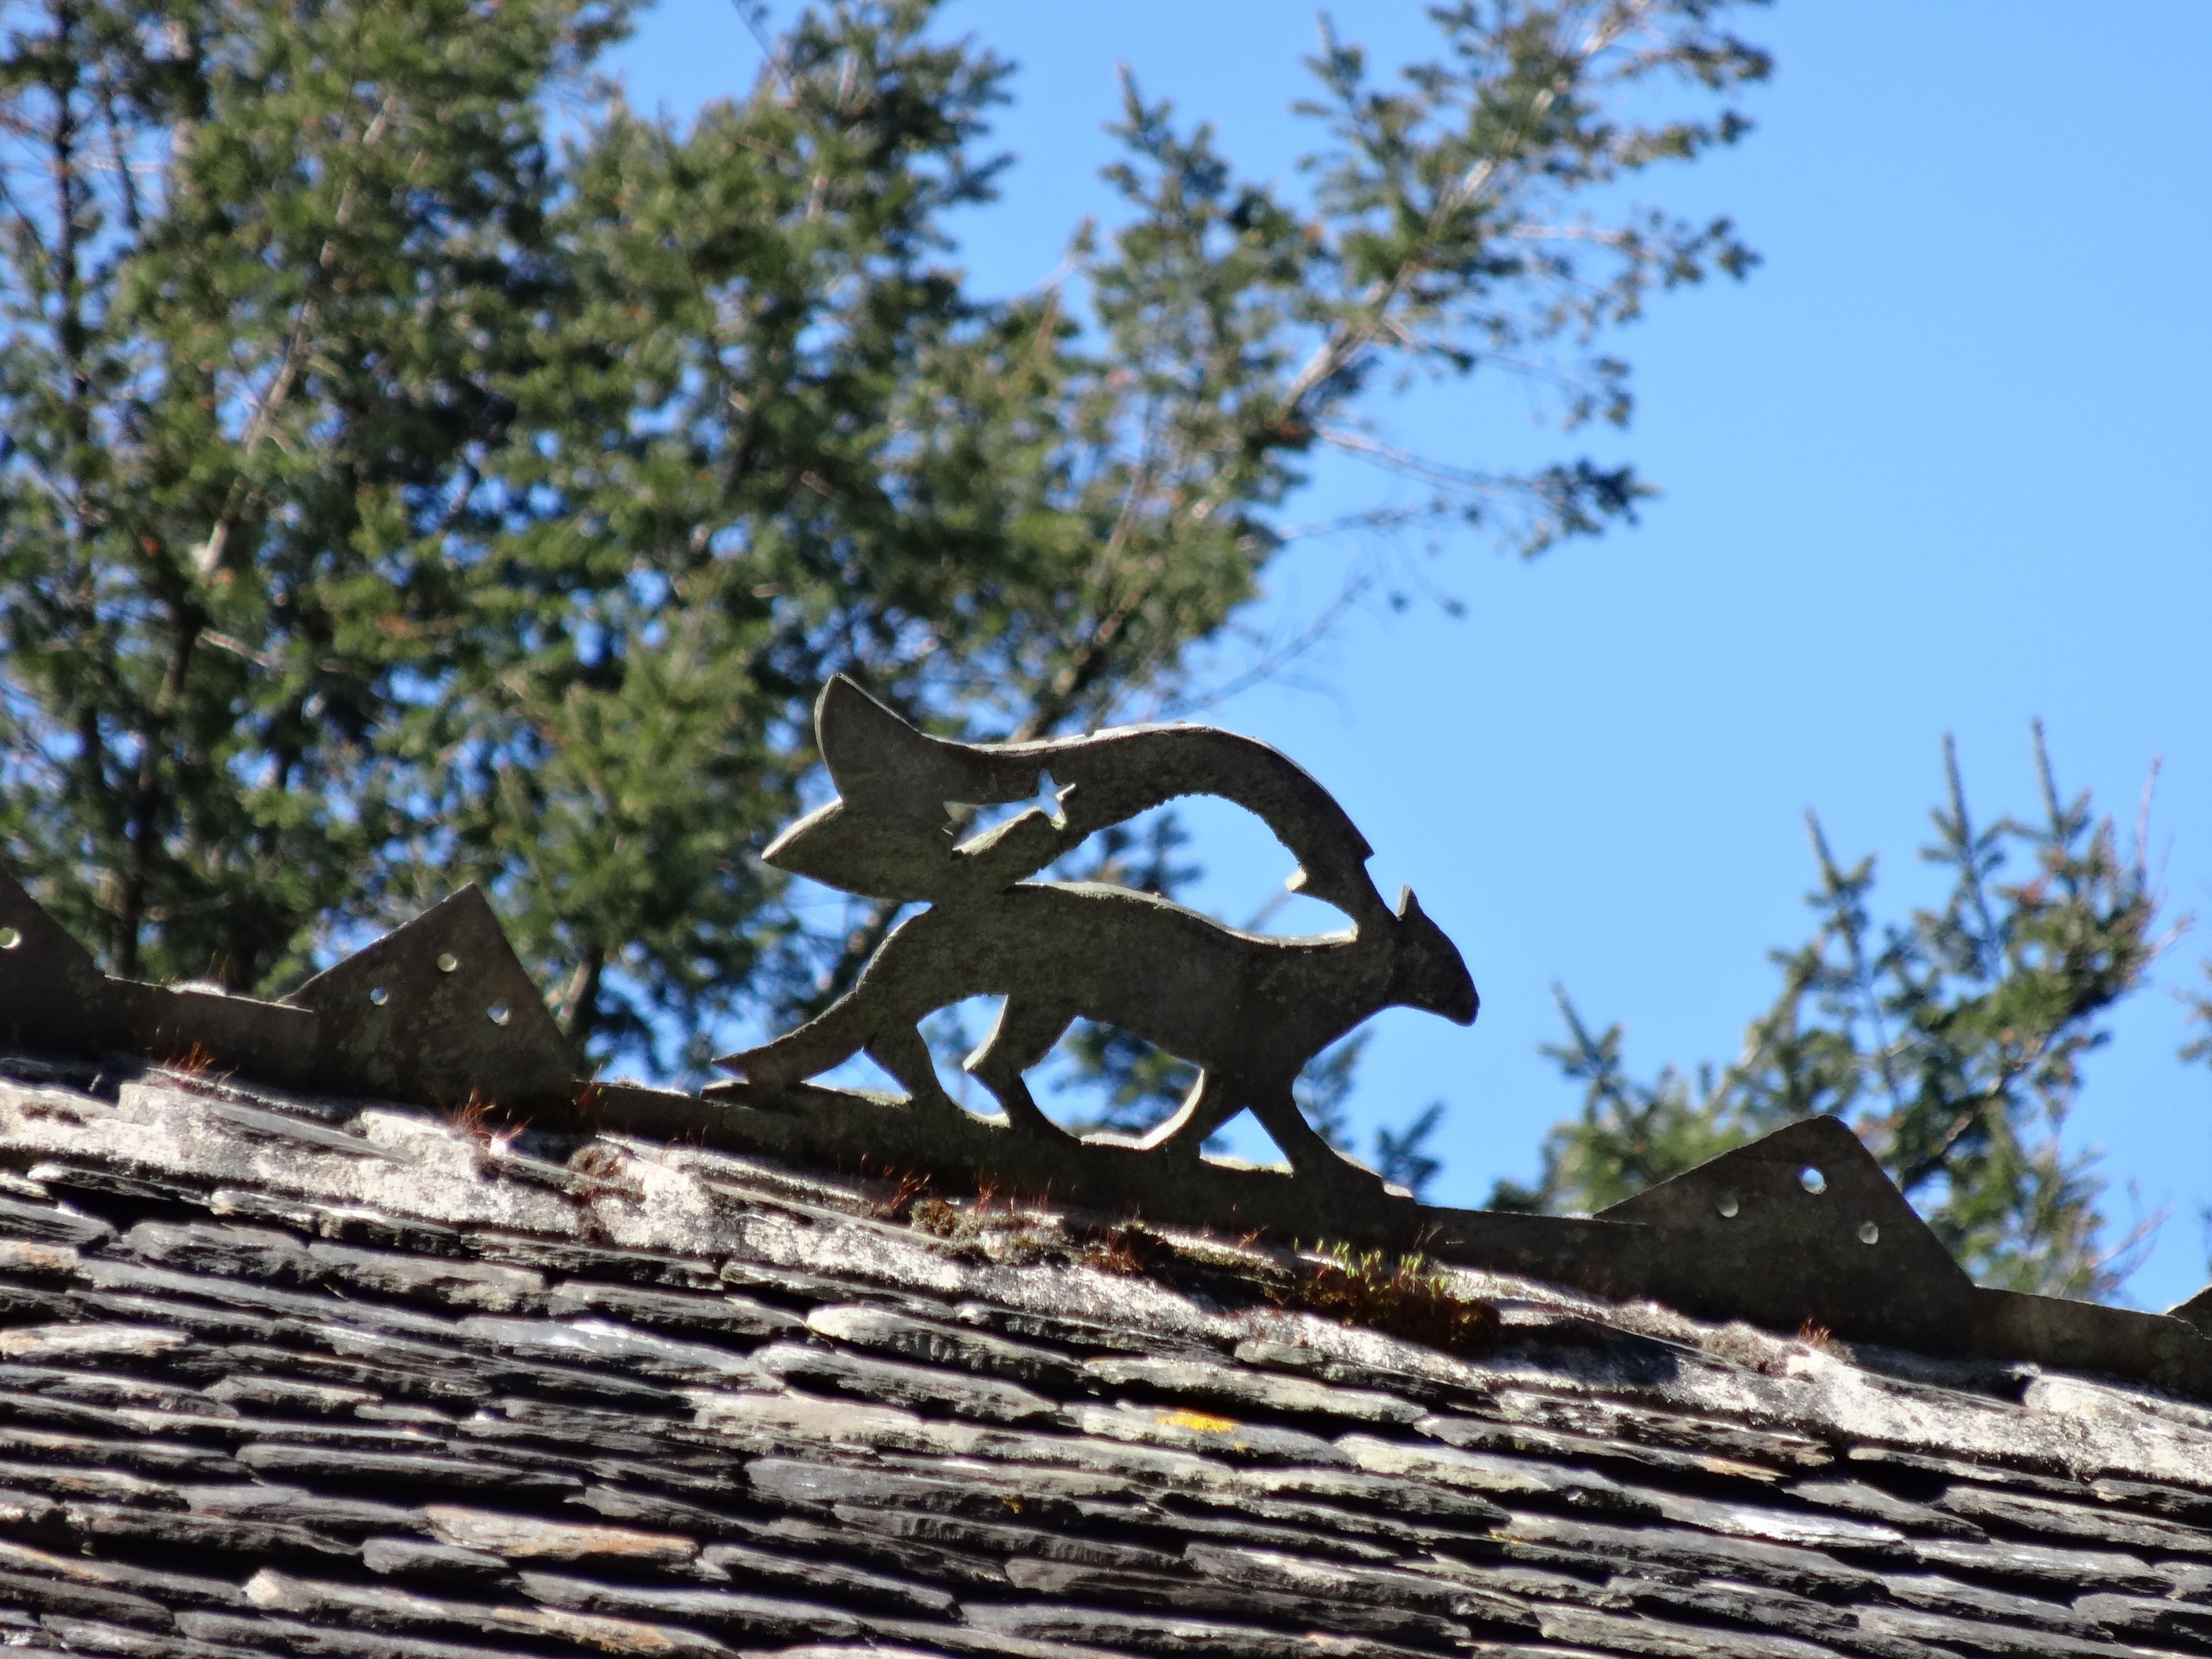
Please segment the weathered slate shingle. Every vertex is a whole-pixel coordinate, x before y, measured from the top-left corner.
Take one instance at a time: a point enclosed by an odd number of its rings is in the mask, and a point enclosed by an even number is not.
[[[620,1139],[505,1143],[391,1105],[258,1099],[159,1073],[74,1088],[50,1070],[0,1087],[0,1646],[13,1651],[216,1659],[289,1654],[413,1659],[573,1655],[1239,1656],[1609,1655],[1680,1659],[1954,1659],[1971,1655],[2212,1654],[2212,1409],[2100,1379],[1798,1341],[1470,1271],[1452,1275],[1453,1294],[1498,1310],[1494,1334],[1455,1352],[1299,1310],[1300,1258],[1215,1239],[1122,1232],[1041,1206],[914,1202],[898,1186]]]

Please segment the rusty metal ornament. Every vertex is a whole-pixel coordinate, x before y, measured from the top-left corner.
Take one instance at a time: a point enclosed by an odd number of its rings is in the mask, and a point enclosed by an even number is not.
[[[793,825],[763,855],[767,864],[866,897],[931,906],[891,931],[846,994],[803,1027],[716,1063],[757,1085],[787,1088],[865,1051],[905,1087],[911,1107],[947,1120],[961,1110],[944,1091],[917,1024],[933,1011],[981,994],[1006,999],[993,1032],[963,1063],[994,1095],[1018,1136],[1066,1138],[1036,1103],[1024,1079],[1079,1016],[1115,1025],[1201,1069],[1182,1109],[1138,1145],[1147,1152],[1191,1158],[1219,1125],[1249,1107],[1301,1178],[1342,1183],[1372,1175],[1334,1150],[1308,1123],[1291,1094],[1295,1078],[1320,1051],[1385,1006],[1408,1005],[1467,1024],[1479,1001],[1461,954],[1407,891],[1388,907],[1364,868],[1371,849],[1336,801],[1289,757],[1256,740],[1199,726],[1137,726],[1042,742],[969,745],[927,738],[840,675],[824,690],[816,710],[818,744],[839,798]],[[1180,796],[1217,795],[1254,811],[1300,861],[1291,886],[1342,908],[1352,927],[1327,936],[1279,938],[1237,930],[1158,896],[1106,884],[1030,880],[1092,834]],[[957,809],[1034,799],[1048,776],[1058,786],[1053,811],[1037,805],[957,842]]]

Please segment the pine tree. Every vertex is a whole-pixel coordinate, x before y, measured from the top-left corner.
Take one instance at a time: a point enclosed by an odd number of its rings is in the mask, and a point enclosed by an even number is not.
[[[1492,1202],[1499,1207],[1589,1212],[1785,1123],[1826,1113],[1850,1121],[1936,1233],[1981,1282],[2091,1299],[2116,1290],[2136,1234],[2116,1246],[2105,1240],[2092,1159],[2063,1152],[2059,1133],[2081,1090],[2081,1060],[2109,1039],[2102,1018],[2142,984],[2161,946],[2155,896],[2141,847],[2124,855],[2112,820],[2094,816],[2088,794],[2060,794],[2039,724],[2033,740],[2042,808],[2037,817],[1978,824],[1969,811],[1952,744],[1945,742],[1946,802],[1931,814],[1936,840],[1921,855],[1952,877],[1944,906],[1876,927],[1871,908],[1875,861],[1838,864],[1815,817],[1808,818],[1820,884],[1807,900],[1820,921],[1811,941],[1774,957],[1783,981],[1774,1005],[1750,1024],[1738,1060],[1690,1076],[1671,1066],[1646,1084],[1626,1073],[1619,1024],[1595,1034],[1561,991],[1569,1042],[1547,1051],[1585,1091],[1582,1112],[1550,1132],[1536,1188],[1502,1182]]]
[[[236,990],[280,987],[310,966],[325,941],[376,910],[392,844],[419,780],[392,764],[382,738],[404,706],[434,686],[468,617],[441,539],[485,453],[506,441],[529,315],[544,301],[544,210],[553,187],[538,100],[611,35],[617,14],[582,0],[471,7],[462,0],[139,7],[93,0],[9,6],[0,61],[0,601],[8,693],[0,716],[0,815],[13,862],[117,974],[210,978]]]

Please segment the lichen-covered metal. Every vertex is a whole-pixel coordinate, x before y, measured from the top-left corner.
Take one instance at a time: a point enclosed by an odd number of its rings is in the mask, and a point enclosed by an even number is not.
[[[917,1024],[933,1011],[982,994],[1005,998],[995,1028],[963,1064],[997,1098],[1014,1133],[1027,1138],[1066,1138],[1036,1105],[1024,1079],[1079,1016],[1113,1024],[1202,1068],[1183,1108],[1140,1143],[1143,1150],[1194,1160],[1212,1131],[1248,1107],[1287,1158],[1296,1178],[1343,1186],[1376,1178],[1333,1150],[1307,1122],[1291,1095],[1294,1079],[1321,1050],[1387,1006],[1411,1006],[1465,1024],[1478,1012],[1476,990],[1458,951],[1407,891],[1389,908],[1365,871],[1370,848],[1338,803],[1285,755],[1253,739],[1199,726],[1138,726],[1051,741],[975,746],[929,738],[840,676],[825,688],[816,713],[820,750],[839,797],[786,830],[763,854],[768,864],[870,898],[931,905],[890,932],[847,994],[798,1030],[717,1062],[757,1085],[788,1087],[866,1051],[908,1091],[909,1109],[947,1121],[961,1110],[942,1089]],[[1300,861],[1291,886],[1342,908],[1352,927],[1329,935],[1282,939],[1232,928],[1154,894],[1097,883],[1029,880],[1092,835],[1178,796],[1217,795],[1254,810]],[[1056,785],[1054,809],[1034,806],[956,843],[957,810],[1032,800],[1049,780]]]
[[[1702,1318],[2117,1375],[2212,1401],[2212,1289],[2161,1316],[1974,1286],[1844,1123],[1824,1117],[1790,1126],[1586,1219],[1425,1206],[1323,1145],[1289,1097],[1305,1059],[1376,1008],[1399,1002],[1470,1020],[1475,992],[1455,950],[1407,895],[1394,911],[1366,877],[1367,843],[1318,783],[1265,744],[1200,726],[1142,727],[1037,744],[969,746],[927,738],[842,681],[822,701],[819,731],[839,799],[793,826],[767,854],[779,867],[870,896],[932,906],[891,936],[846,1001],[790,1036],[730,1060],[748,1075],[696,1095],[585,1078],[481,893],[470,886],[276,1002],[114,979],[14,880],[0,872],[0,1060],[24,1077],[58,1054],[98,1092],[167,1068],[220,1091],[229,1079],[295,1104],[309,1139],[332,1097],[378,1098],[531,1139],[570,1164],[525,1159],[544,1181],[589,1182],[608,1134],[719,1149],[806,1171],[928,1182],[938,1191],[1047,1196],[1068,1210],[1268,1240],[1397,1249],[1623,1301],[1647,1297]],[[1234,931],[1145,894],[1030,880],[1097,830],[1188,793],[1219,794],[1261,817],[1299,861],[1301,885],[1352,919],[1348,933],[1289,941]],[[1020,1074],[1077,1014],[1119,1023],[1204,1066],[1207,1079],[1173,1121],[1145,1140],[1061,1133],[1036,1109]],[[913,1026],[932,1007],[993,991],[1008,998],[1000,1028],[969,1062],[1006,1113],[982,1118],[945,1098]],[[1291,1159],[1287,1170],[1203,1156],[1206,1134],[1247,1103]],[[886,1057],[907,1097],[821,1087],[804,1079],[860,1049]],[[960,842],[948,833],[948,801],[988,807],[1035,799],[1049,773],[1056,799]],[[263,1103],[235,1103],[252,1139],[271,1131]]]

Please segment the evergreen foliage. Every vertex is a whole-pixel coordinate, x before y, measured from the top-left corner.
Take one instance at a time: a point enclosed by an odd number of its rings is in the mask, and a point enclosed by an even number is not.
[[[468,578],[447,547],[478,458],[507,442],[534,318],[554,285],[545,206],[556,185],[537,103],[612,35],[619,14],[584,0],[501,9],[453,1],[155,7],[61,1],[7,8],[0,73],[0,616],[7,650],[0,745],[0,827],[46,902],[123,975],[211,978],[235,989],[284,986],[316,960],[321,922],[377,905],[424,787],[400,740],[411,704],[436,701],[477,618]]]
[[[2041,812],[1978,825],[1968,809],[1952,743],[1945,741],[1946,802],[1931,814],[1936,838],[1921,855],[1951,878],[1944,904],[1876,927],[1871,909],[1875,860],[1839,866],[1815,817],[1808,818],[1820,884],[1807,898],[1819,921],[1811,940],[1772,956],[1783,979],[1775,1003],[1750,1024],[1738,1060],[1690,1075],[1669,1066],[1649,1083],[1628,1076],[1619,1024],[1594,1033],[1563,990],[1558,994],[1569,1041],[1547,1051],[1585,1091],[1582,1112],[1550,1132],[1536,1188],[1502,1183],[1492,1201],[1500,1207],[1594,1212],[1745,1141],[1805,1117],[1832,1113],[1850,1121],[1937,1234],[1981,1283],[2092,1299],[2116,1289],[2142,1228],[2116,1247],[2104,1240],[2092,1158],[2063,1152],[2059,1133],[2080,1088],[2082,1058],[2108,1041],[2104,1016],[2139,987],[2166,940],[2157,933],[2157,902],[2141,845],[2124,855],[2112,819],[2094,816],[2087,793],[2066,799],[2056,786],[2039,724],[2033,733]]]
[[[1768,70],[1711,0],[1510,0],[1436,8],[1437,55],[1388,82],[1333,35],[1317,56],[1310,198],[1240,177],[1205,127],[1127,87],[1116,227],[1073,230],[1066,282],[1001,301],[965,288],[947,216],[993,198],[985,122],[1011,71],[985,48],[937,32],[932,0],[841,0],[798,16],[747,93],[678,122],[641,118],[589,71],[626,22],[623,0],[15,0],[0,9],[0,824],[13,865],[116,973],[270,994],[467,878],[482,881],[567,1030],[593,1059],[693,1073],[731,1022],[791,1019],[842,990],[896,915],[790,892],[750,857],[802,803],[817,690],[843,671],[930,729],[973,738],[1036,737],[1185,706],[1204,655],[1260,592],[1311,456],[1334,449],[1382,469],[1370,528],[1474,522],[1528,555],[1629,514],[1645,488],[1632,472],[1569,458],[1522,475],[1394,447],[1374,422],[1376,390],[1410,375],[1516,377],[1558,395],[1565,422],[1626,419],[1626,368],[1599,343],[1658,289],[1750,264],[1731,228],[1620,207],[1621,182],[1741,135],[1730,94]],[[546,135],[553,102],[579,122],[566,147]]]

